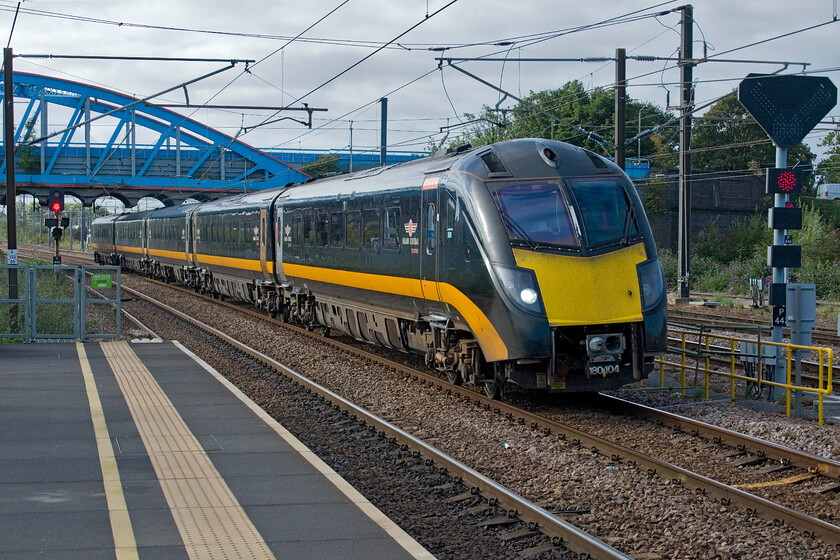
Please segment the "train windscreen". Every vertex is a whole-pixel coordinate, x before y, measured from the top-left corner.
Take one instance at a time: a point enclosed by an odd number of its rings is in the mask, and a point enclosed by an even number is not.
[[[639,230],[634,211],[622,184],[612,179],[586,178],[569,181],[582,221],[589,247],[600,246],[619,242],[626,243],[632,238],[638,236]]]
[[[517,184],[499,188],[492,193],[501,212],[510,241],[535,248],[541,245],[550,245],[568,247],[579,247],[579,237],[576,226],[558,183],[545,183]]]

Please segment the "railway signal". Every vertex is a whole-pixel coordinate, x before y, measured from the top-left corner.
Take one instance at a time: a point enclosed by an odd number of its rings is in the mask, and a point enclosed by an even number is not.
[[[52,228],[51,234],[55,242],[55,255],[53,259],[53,265],[61,265],[61,259],[59,251],[59,244],[60,240],[63,236],[63,227],[69,226],[69,218],[63,218],[59,219],[61,213],[64,209],[65,204],[64,197],[64,188],[52,186],[49,189],[49,196],[48,205],[51,211],[55,213],[55,218],[45,218],[45,225]]]
[[[49,187],[49,208],[57,215],[61,213],[64,209],[64,187]]]
[[[790,230],[801,229],[802,216],[801,209],[794,207],[789,198],[793,194],[802,193],[802,171],[787,168],[787,149],[796,146],[837,103],[837,88],[828,78],[796,75],[771,75],[749,74],[738,86],[738,99],[776,145],[776,167],[767,170],[766,193],[774,195],[774,206],[768,213],[768,224],[773,230],[774,240],[767,252],[767,263],[772,269],[772,282],[770,292],[770,303],[773,307],[772,341],[779,344],[782,340],[782,329],[789,321],[796,323],[804,310],[798,304],[793,310],[788,307],[788,283],[789,269],[801,266],[801,247],[793,245]],[[780,352],[777,347],[774,383],[785,384],[786,369]],[[771,399],[779,397],[781,393],[778,388],[770,392]]]
[[[793,168],[768,168],[766,178],[766,190],[767,194],[800,194],[802,191],[803,172],[799,169]]]

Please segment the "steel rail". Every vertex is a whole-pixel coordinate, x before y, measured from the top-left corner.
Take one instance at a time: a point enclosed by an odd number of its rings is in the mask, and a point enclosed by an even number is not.
[[[542,430],[545,434],[556,433],[562,439],[616,459],[622,458],[651,473],[693,489],[698,493],[711,496],[725,504],[734,503],[768,520],[793,527],[808,536],[818,536],[828,543],[840,549],[840,527],[747,492],[615,443],[508,404],[490,399],[479,393],[465,388],[457,388],[438,377],[364,351],[356,347],[312,333],[298,327],[274,320],[255,310],[212,300],[218,304],[226,305],[252,314],[262,319],[303,333],[325,344],[380,363],[392,368],[417,382],[434,386],[468,402],[506,418],[515,419],[521,424],[528,424],[534,430]],[[181,289],[171,285],[158,283],[173,289]],[[192,290],[183,290],[189,294],[196,295]]]
[[[757,455],[776,461],[836,479],[840,478],[840,462],[828,458],[822,457],[720,427],[697,420],[632,402],[611,395],[599,394],[598,398],[606,402],[611,409],[620,411],[622,413],[671,426],[674,431],[684,432],[735,447],[754,451]]]
[[[748,325],[758,327],[765,327],[768,332],[771,328],[768,324],[757,319],[745,318],[737,318],[738,324],[732,321],[728,321],[724,318],[719,316],[713,316],[697,311],[689,311],[669,309],[668,316],[669,322],[674,319],[680,319],[698,322],[711,326],[716,326],[721,328],[725,328],[734,324],[739,325]],[[811,335],[815,338],[827,341],[831,344],[840,344],[840,339],[835,332],[827,329],[818,328],[814,328]],[[789,334],[789,328],[785,327],[784,332]]]
[[[516,512],[517,517],[528,523],[535,523],[540,531],[549,536],[560,538],[565,546],[575,552],[589,554],[596,558],[623,560],[633,560],[627,556],[502,486],[452,457],[416,438],[398,427],[362,408],[257,350],[250,347],[219,330],[138,291],[123,286],[122,289],[215,336],[237,349],[286,376],[361,420],[447,469],[450,475],[462,478],[465,483],[479,489],[487,497],[494,498],[505,507]]]

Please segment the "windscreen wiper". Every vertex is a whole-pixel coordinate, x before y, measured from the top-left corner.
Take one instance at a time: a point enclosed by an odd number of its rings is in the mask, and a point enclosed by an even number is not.
[[[514,231],[515,234],[519,236],[518,239],[522,240],[533,250],[537,250],[541,247],[526,233],[524,229],[505,212],[501,212],[501,214],[509,228]]]
[[[623,233],[621,241],[621,245],[625,246],[629,245],[629,241],[630,229],[632,224],[637,223],[636,221],[635,210],[631,201],[625,200],[628,205],[628,210],[625,216],[625,220]],[[637,227],[638,230],[638,224]]]

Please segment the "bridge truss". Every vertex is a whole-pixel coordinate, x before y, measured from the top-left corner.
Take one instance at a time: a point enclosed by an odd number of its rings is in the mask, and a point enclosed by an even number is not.
[[[230,194],[277,187],[309,179],[308,175],[264,152],[181,114],[133,97],[91,85],[40,75],[14,72],[14,97],[28,102],[15,129],[17,194],[30,194],[44,200],[49,186],[64,186],[66,194],[74,195],[88,207],[99,197],[112,196],[133,207],[141,197],[153,197],[168,205],[178,204],[187,198],[208,199]],[[91,116],[103,116],[97,122],[96,132],[101,138],[92,140]],[[4,178],[6,162],[0,150],[0,177]],[[65,132],[32,144],[33,140],[47,137],[56,130]],[[54,120],[64,119],[61,125],[50,121],[51,116]],[[146,140],[138,144],[138,134]]]

